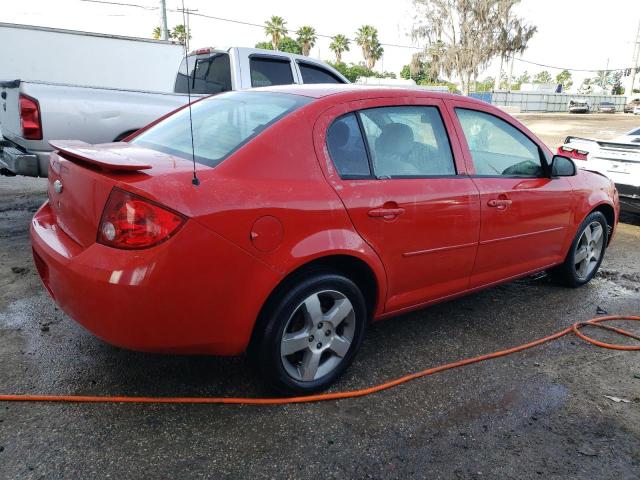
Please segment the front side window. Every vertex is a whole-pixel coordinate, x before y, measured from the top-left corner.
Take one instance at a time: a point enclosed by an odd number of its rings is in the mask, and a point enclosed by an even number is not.
[[[286,59],[277,59],[262,57],[250,57],[250,71],[252,87],[262,87],[276,85],[286,85],[294,83],[290,60]]]
[[[298,63],[302,77],[303,83],[308,84],[330,84],[345,83],[332,73],[325,69],[317,66],[306,63]]]
[[[359,112],[371,156],[374,172],[377,177],[416,177],[456,175],[454,162],[447,134],[438,109],[431,106],[394,106],[368,109]]]
[[[192,106],[193,142],[196,162],[212,167],[218,164],[237,149],[275,122],[311,100],[302,96],[268,92],[229,92],[196,102]],[[184,108],[132,139],[132,144],[191,160],[192,152],[189,108]]]
[[[505,121],[488,113],[468,109],[456,108],[456,112],[466,139],[477,175],[483,176],[534,177],[540,177],[544,174],[539,147],[520,131]]]

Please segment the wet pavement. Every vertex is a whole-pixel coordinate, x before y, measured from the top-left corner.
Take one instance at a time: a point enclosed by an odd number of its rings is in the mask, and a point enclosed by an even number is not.
[[[435,375],[366,398],[314,404],[265,407],[0,403],[0,479],[99,478],[452,478],[457,479],[514,478],[640,479],[640,353],[597,349],[572,336],[519,354]],[[97,340],[59,311],[41,286],[30,257],[27,228],[30,217],[45,197],[43,180],[0,178],[0,393],[38,393],[167,396],[266,396],[267,392],[245,358],[180,357],[143,354],[116,349]],[[626,217],[595,281],[580,289],[565,289],[543,278],[521,280],[373,325],[354,363],[333,391],[364,387],[417,370],[525,343],[605,311],[611,314],[640,314],[640,218]],[[618,341],[607,333],[594,332],[596,337]],[[630,403],[610,401],[605,395],[626,399]]]

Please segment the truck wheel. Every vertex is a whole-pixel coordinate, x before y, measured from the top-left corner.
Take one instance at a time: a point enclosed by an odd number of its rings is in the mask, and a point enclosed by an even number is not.
[[[356,284],[346,277],[332,273],[316,273],[289,287],[271,302],[272,306],[265,311],[263,326],[257,334],[252,356],[263,376],[270,385],[281,393],[297,395],[313,393],[327,388],[347,369],[356,354],[364,337],[367,323],[367,313],[364,298]]]

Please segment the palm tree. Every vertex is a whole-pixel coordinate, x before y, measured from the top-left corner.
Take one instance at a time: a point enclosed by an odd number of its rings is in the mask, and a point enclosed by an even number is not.
[[[377,37],[377,29],[369,25],[363,25],[357,30],[355,42],[362,48],[362,53],[366,63],[367,68],[371,69],[375,66],[375,62],[382,57],[383,51],[384,51]]]
[[[158,26],[153,29],[152,35],[154,39],[160,39],[161,37],[161,28]]]
[[[180,24],[175,26],[173,30],[171,31],[169,36],[174,39],[178,41],[181,45],[188,45],[188,40],[192,38],[190,32],[187,31],[184,25]]]
[[[316,32],[314,28],[310,26],[303,26],[298,29],[297,34],[297,41],[301,46],[303,55],[308,56],[312,47],[314,46],[317,39]]]
[[[350,41],[345,35],[339,34],[332,38],[332,41],[329,47],[334,53],[336,59],[336,63],[342,63],[342,58],[341,56],[343,52],[351,50],[349,49]]]
[[[272,16],[269,20],[265,22],[265,33],[267,36],[271,36],[271,40],[274,50],[279,50],[279,46],[282,39],[288,32],[286,25],[286,21],[282,17],[276,16]]]

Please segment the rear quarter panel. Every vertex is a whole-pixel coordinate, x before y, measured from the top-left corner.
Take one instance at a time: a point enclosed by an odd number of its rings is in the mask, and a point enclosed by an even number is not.
[[[326,181],[318,162],[313,145],[312,128],[318,113],[312,103],[277,122],[214,168],[199,168],[200,185],[194,188],[186,177],[182,186],[174,186],[168,194],[163,180],[138,183],[136,188],[147,192],[167,205],[190,216],[196,221],[238,246],[276,271],[283,277],[305,264],[320,257],[332,255],[350,255],[366,262],[377,277],[380,298],[384,298],[386,279],[381,262],[368,244],[356,233],[340,199]],[[272,226],[270,231],[265,232],[254,226],[257,221],[268,217]],[[269,248],[261,248],[259,238],[262,234],[272,236]],[[383,307],[384,301],[377,301],[379,308]]]

